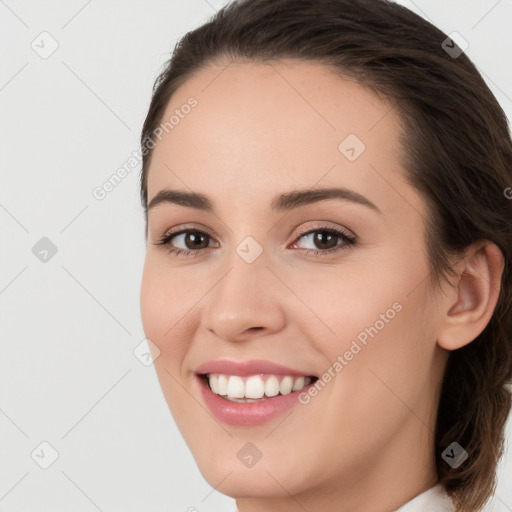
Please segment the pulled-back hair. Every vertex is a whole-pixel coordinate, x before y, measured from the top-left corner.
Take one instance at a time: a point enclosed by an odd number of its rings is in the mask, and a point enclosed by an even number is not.
[[[402,161],[407,181],[419,191],[427,204],[429,213],[425,223],[426,243],[433,285],[437,286],[454,271],[449,262],[472,243],[484,239],[495,243],[503,253],[505,264],[498,302],[490,322],[479,336],[466,346],[450,352],[442,386],[436,424],[434,454],[439,480],[455,499],[457,512],[474,512],[482,508],[495,489],[497,464],[503,453],[505,424],[511,408],[512,352],[512,151],[512,143],[506,115],[473,63],[441,30],[406,8],[386,0],[242,0],[228,4],[201,26],[182,37],[155,83],[150,107],[142,129],[143,162],[141,177],[141,199],[147,215],[147,177],[152,152],[147,145],[161,122],[166,107],[173,93],[197,71],[211,65],[226,65],[234,61],[269,61],[289,58],[323,63],[342,76],[347,76],[392,102],[402,123]],[[456,469],[442,459],[443,452],[454,440],[468,452],[469,458]]]

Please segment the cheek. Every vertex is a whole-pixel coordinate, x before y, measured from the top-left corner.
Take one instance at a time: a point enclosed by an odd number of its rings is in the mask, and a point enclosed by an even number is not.
[[[187,324],[187,315],[195,301],[193,296],[198,294],[190,291],[190,286],[186,289],[186,283],[179,277],[179,269],[170,269],[159,255],[148,253],[145,261],[141,285],[140,304],[142,322],[145,334],[160,350],[160,354],[155,364],[155,368],[164,364],[168,366],[173,365],[173,375],[181,363],[187,348],[185,341],[192,338],[183,335],[183,330]]]
[[[389,241],[381,246],[356,253],[339,266],[320,269],[310,276],[296,280],[300,295],[306,297],[311,308],[329,329],[323,328],[324,336],[320,336],[311,332],[311,338],[321,344],[321,351],[333,360],[341,353],[350,349],[352,341],[357,340],[364,346],[365,340],[369,345],[372,340],[388,340],[378,345],[398,348],[402,340],[422,331],[429,308],[428,284],[429,266],[420,240],[405,237]]]
[[[154,343],[162,350],[160,341],[169,325],[168,320],[164,314],[165,306],[168,302],[168,297],[165,296],[165,283],[158,279],[158,269],[152,262],[150,257],[146,255],[141,286],[140,301],[141,317],[145,334]]]
[[[193,297],[186,298],[184,292],[190,293],[190,285],[188,290],[181,288],[186,285],[180,277],[179,269],[170,269],[161,255],[148,252],[145,261],[141,285],[140,304],[142,321],[145,334],[158,348],[160,354],[154,360],[154,367],[169,408],[178,426],[183,429],[182,419],[194,414],[194,403],[183,389],[183,382],[189,377],[183,371],[183,362],[189,347],[187,341],[192,339],[192,332],[188,332],[191,328],[191,315],[190,310],[195,301]]]
[[[408,288],[404,281],[404,277],[381,261],[351,261],[335,267],[320,267],[313,272],[301,273],[299,278],[295,276],[289,276],[288,282],[292,281],[292,286],[297,295],[303,299],[312,314],[296,315],[294,320],[302,323],[301,331],[305,333],[305,338],[314,342],[318,350],[327,356],[328,360],[332,361],[349,349],[352,341],[357,338],[364,343],[365,339],[369,339],[368,329],[375,334],[375,326],[379,333],[389,330],[389,325],[397,322],[400,315],[397,311],[404,300],[404,289]],[[414,276],[409,276],[406,280],[414,282]]]
[[[424,388],[436,346],[434,311],[429,289],[429,267],[420,245],[397,243],[382,251],[372,261],[354,258],[338,268],[326,267],[312,275],[295,279],[297,295],[307,298],[307,304],[317,318],[311,315],[301,321],[301,330],[319,352],[325,355],[326,365],[324,371],[336,375],[328,381],[326,394],[335,393],[340,404],[357,403],[351,414],[356,423],[373,420],[392,411],[400,413],[401,404],[393,392],[405,400],[415,401]],[[346,415],[341,407],[331,413],[336,417]]]

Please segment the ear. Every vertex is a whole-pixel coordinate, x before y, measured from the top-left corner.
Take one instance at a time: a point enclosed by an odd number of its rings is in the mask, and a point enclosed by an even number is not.
[[[504,267],[504,259],[502,253],[495,243],[486,240],[477,242],[469,247],[462,258],[455,267],[458,272],[459,277],[443,298],[442,302],[443,316],[440,323],[437,339],[439,346],[447,350],[453,350],[463,347],[478,337],[490,321],[498,300],[501,284],[501,278]]]

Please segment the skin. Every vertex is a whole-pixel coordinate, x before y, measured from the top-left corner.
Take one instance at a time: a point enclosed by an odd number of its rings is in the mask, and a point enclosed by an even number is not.
[[[146,335],[160,351],[155,366],[167,403],[206,480],[220,492],[236,498],[239,511],[391,512],[437,482],[433,451],[433,437],[440,384],[449,351],[469,343],[484,329],[496,304],[503,262],[498,248],[485,241],[470,248],[456,268],[461,278],[437,291],[430,285],[423,219],[427,210],[422,196],[404,180],[399,141],[400,119],[386,99],[316,63],[285,60],[269,63],[234,63],[203,68],[178,89],[168,104],[165,119],[194,96],[199,104],[155,145],[148,178],[149,201],[163,188],[206,193],[215,206],[214,214],[172,203],[161,203],[148,212],[148,243],[141,290],[141,314]],[[347,350],[360,332],[371,326],[397,301],[403,308],[310,402],[265,424],[252,427],[221,425],[206,409],[193,372],[201,364],[214,359],[264,359],[320,376]],[[277,214],[269,210],[273,196],[295,190],[344,186],[368,198],[381,212],[346,200],[330,199]],[[211,245],[194,256],[174,255],[156,243],[167,231],[183,226],[204,231]],[[343,239],[335,239],[341,251],[317,256],[306,253],[307,249],[323,250],[308,237],[299,238],[298,229],[315,229],[327,225],[357,236],[357,244],[343,247]],[[365,143],[367,150],[351,162],[337,148],[350,133]],[[260,256],[249,265],[235,249],[249,235],[264,249]],[[249,440],[263,456],[251,469],[244,466],[236,455]],[[172,240],[175,247],[186,249],[183,235]]]

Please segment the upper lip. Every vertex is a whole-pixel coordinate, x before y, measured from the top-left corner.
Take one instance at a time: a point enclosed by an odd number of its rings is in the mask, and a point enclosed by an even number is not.
[[[264,360],[248,360],[244,361],[224,360],[213,360],[205,363],[199,366],[196,371],[197,374],[204,374],[215,373],[242,376],[247,376],[259,374],[270,374],[296,376],[314,376],[313,374],[303,371],[290,368],[279,364]]]

